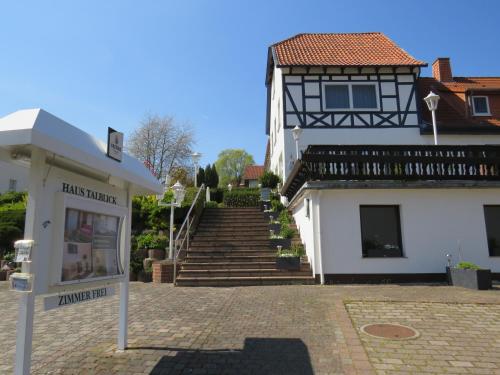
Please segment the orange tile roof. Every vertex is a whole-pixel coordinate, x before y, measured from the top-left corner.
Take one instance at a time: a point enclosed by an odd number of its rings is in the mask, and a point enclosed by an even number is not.
[[[417,60],[410,55],[382,33],[377,32],[369,33],[352,33],[300,34],[272,45],[277,65],[286,66],[300,65],[305,66],[427,66],[425,62]]]
[[[439,95],[440,99],[436,113],[436,118],[438,130],[454,132],[455,131],[471,131],[496,132],[500,131],[500,77],[453,77],[453,81],[445,82],[441,82],[431,77],[421,77],[418,82],[418,86],[422,110],[422,118],[426,123],[431,124],[431,115],[422,99],[431,91]],[[469,105],[466,102],[467,98],[470,94],[485,95],[489,97],[491,116],[471,116]]]
[[[264,172],[264,166],[255,165],[251,165],[246,167],[243,175],[243,180],[256,180],[260,178]]]

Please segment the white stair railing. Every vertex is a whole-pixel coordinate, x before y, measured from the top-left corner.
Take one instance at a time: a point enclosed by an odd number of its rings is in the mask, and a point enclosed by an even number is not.
[[[177,260],[178,256],[184,247],[185,244],[185,250],[189,249],[190,235],[191,227],[197,217],[195,216],[200,213],[195,213],[191,219],[191,214],[194,208],[197,204],[199,199],[203,199],[202,191],[205,190],[205,184],[202,184],[198,190],[196,195],[188,212],[177,234],[174,242],[173,273],[173,284],[176,285],[177,267]]]

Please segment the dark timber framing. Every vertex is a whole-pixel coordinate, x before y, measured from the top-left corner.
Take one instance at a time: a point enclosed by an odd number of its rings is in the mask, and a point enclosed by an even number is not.
[[[329,128],[333,129],[384,128],[403,128],[418,127],[421,122],[421,118],[419,110],[420,106],[417,99],[417,81],[420,75],[413,71],[413,67],[334,67],[340,69],[340,73],[327,73],[330,67],[287,67],[290,72],[283,72],[283,93],[283,105],[282,109],[284,128],[290,129],[297,125],[306,129],[322,129]],[[380,110],[325,111],[323,107],[323,84],[328,83],[353,83],[376,83],[378,87],[378,94]],[[302,102],[300,111],[289,89],[294,87],[301,87]],[[306,111],[306,99],[319,99],[320,105],[320,111]],[[305,83],[319,83],[319,95],[306,95]],[[382,83],[395,83],[395,95],[382,95]],[[383,98],[393,98],[396,102],[396,110],[383,110]],[[407,103],[401,103],[400,91],[399,86],[411,86]],[[413,82],[398,81],[398,76],[410,74],[413,78]],[[404,125],[409,114],[415,115],[417,120],[415,124]],[[290,124],[286,115],[296,115],[300,124]],[[287,82],[287,77],[300,77],[300,82]],[[413,99],[416,103],[414,110],[409,110]],[[352,79],[360,76],[367,76],[367,80]],[[397,71],[399,68],[407,68],[408,72]],[[373,69],[375,72],[364,72],[365,69]],[[332,78],[346,76],[345,80]],[[371,81],[370,77],[375,75],[376,79]],[[368,120],[361,115],[369,115]],[[305,72],[293,72],[301,69]],[[363,125],[355,125],[356,121]]]

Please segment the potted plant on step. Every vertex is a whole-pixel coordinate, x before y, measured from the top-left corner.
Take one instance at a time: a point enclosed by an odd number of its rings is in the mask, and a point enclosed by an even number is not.
[[[280,270],[295,271],[300,270],[301,257],[305,255],[304,248],[302,244],[294,244],[288,249],[282,249],[280,245],[278,248],[276,260],[276,268]]]
[[[261,201],[270,201],[271,189],[275,189],[280,181],[280,177],[270,171],[265,171],[267,172],[264,172],[260,179],[261,187]]]
[[[151,232],[146,232],[137,237],[137,243],[139,249],[148,249],[148,258],[155,260],[161,260],[165,258],[165,249],[167,245],[167,237],[163,235],[159,235]]]
[[[270,236],[271,246],[274,247],[280,246],[285,249],[286,249],[290,248],[291,244],[291,240],[295,233],[295,231],[287,225],[282,225],[279,234],[277,234],[272,230],[270,230]]]
[[[453,286],[459,286],[472,289],[480,290],[484,290],[492,288],[491,274],[491,270],[487,269],[482,269],[474,263],[461,261],[454,267],[450,267],[450,273]]]

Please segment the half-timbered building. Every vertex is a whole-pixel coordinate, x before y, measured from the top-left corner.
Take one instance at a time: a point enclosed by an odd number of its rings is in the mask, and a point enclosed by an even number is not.
[[[320,281],[392,280],[439,280],[444,279],[448,253],[453,261],[468,260],[490,269],[498,276],[500,272],[500,147],[500,78],[453,77],[449,59],[439,58],[433,64],[433,77],[421,77],[421,68],[428,64],[414,58],[381,33],[356,33],[352,34],[300,34],[269,47],[266,75],[268,152],[265,166],[283,178],[282,195],[287,198],[315,273]],[[432,90],[441,97],[436,119],[440,145],[434,145],[430,114],[422,99]],[[298,159],[292,129],[297,127],[301,129]]]

